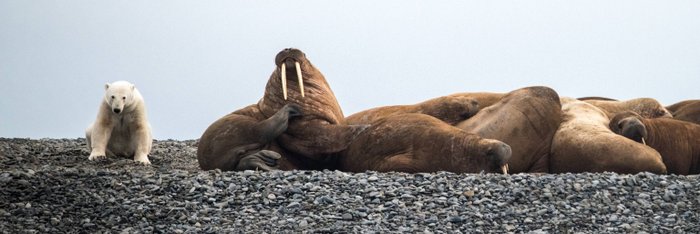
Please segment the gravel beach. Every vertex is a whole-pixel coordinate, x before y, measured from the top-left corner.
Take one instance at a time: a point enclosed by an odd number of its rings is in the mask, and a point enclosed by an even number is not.
[[[348,173],[337,171],[282,171],[268,172],[248,171],[238,172],[200,171],[196,159],[196,141],[155,140],[150,157],[152,166],[143,166],[127,158],[110,158],[98,161],[89,161],[84,139],[0,139],[0,233],[59,233],[68,232],[91,233],[109,232],[124,233],[156,232],[161,233],[222,233],[235,232],[258,233],[316,232],[387,233],[391,232],[428,233],[532,232],[536,233],[597,232],[700,233],[700,177],[650,174],[623,175],[612,173],[555,174],[518,174],[514,175],[435,173]]]

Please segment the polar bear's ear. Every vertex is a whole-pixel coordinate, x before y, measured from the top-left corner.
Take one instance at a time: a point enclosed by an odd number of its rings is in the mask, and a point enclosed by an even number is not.
[[[130,84],[130,87],[132,91],[135,89],[135,85],[134,84]]]
[[[110,84],[108,83],[106,83],[105,86],[105,90],[109,89]]]

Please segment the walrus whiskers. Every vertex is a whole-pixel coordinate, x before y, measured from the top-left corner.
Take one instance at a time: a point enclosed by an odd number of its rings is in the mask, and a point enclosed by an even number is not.
[[[305,96],[304,91],[304,86],[302,76],[301,67],[300,69],[300,64],[299,62],[295,62],[295,66],[297,74],[299,86],[300,88],[301,96],[303,97]]]
[[[282,63],[281,66],[281,74],[282,88],[283,92],[284,100],[287,100],[287,91],[286,74],[286,67],[285,63]]]

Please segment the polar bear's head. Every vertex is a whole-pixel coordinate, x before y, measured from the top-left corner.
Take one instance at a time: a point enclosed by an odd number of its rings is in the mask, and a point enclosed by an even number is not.
[[[110,84],[105,84],[105,101],[110,107],[113,113],[120,114],[124,109],[124,107],[129,105],[129,103],[133,101],[135,86],[127,81],[118,81]]]

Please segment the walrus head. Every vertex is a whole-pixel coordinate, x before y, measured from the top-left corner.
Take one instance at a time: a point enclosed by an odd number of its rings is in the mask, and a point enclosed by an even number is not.
[[[512,155],[512,150],[510,146],[500,141],[491,139],[481,139],[482,144],[488,145],[486,155],[489,161],[489,167],[487,172],[500,172],[503,174],[507,175],[509,171],[509,167],[508,163]]]
[[[650,98],[638,98],[627,101],[629,103],[631,111],[637,112],[639,116],[649,118],[673,118],[672,114],[661,104],[657,100]]]
[[[344,123],[344,116],[335,96],[322,73],[312,64],[301,50],[292,48],[282,49],[276,56],[274,60],[276,68],[271,75],[268,81],[263,98],[259,103],[261,110],[265,116],[270,116],[283,106],[289,103],[295,103],[304,109],[305,115],[304,119],[320,119],[331,124]]]
[[[634,112],[630,111],[626,111],[618,114],[613,117],[608,125],[613,132],[640,143],[646,144],[645,138],[647,137],[647,131],[646,127],[642,121],[642,117],[638,114]]]

